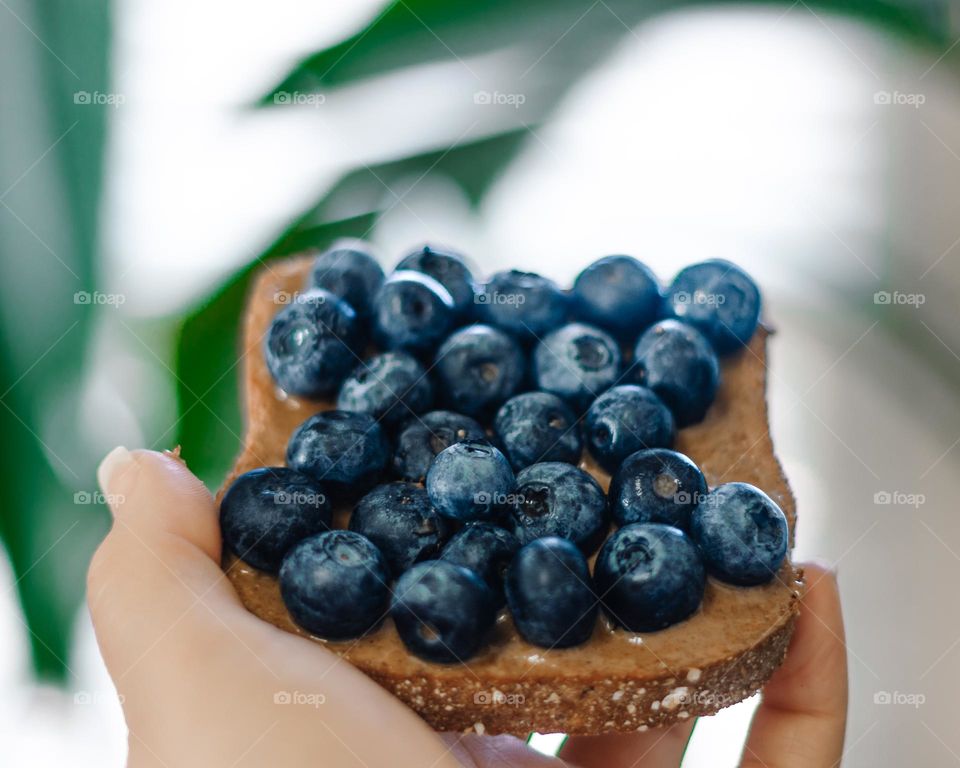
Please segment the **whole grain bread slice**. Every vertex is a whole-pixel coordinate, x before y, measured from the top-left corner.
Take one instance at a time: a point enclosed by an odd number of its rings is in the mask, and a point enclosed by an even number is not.
[[[784,659],[799,608],[804,576],[788,559],[772,582],[761,587],[737,588],[709,579],[702,607],[690,619],[660,632],[637,634],[614,629],[601,618],[590,641],[576,648],[548,650],[527,644],[517,634],[506,611],[499,619],[491,643],[469,662],[447,666],[425,662],[407,652],[388,618],[373,633],[356,641],[335,643],[312,638],[349,661],[414,709],[436,729],[522,734],[530,732],[588,734],[641,730],[711,713],[755,694]],[[788,515],[792,542],[796,518],[795,501],[770,442],[765,394],[767,329],[760,327],[747,349],[722,361],[722,387],[704,422],[679,431],[676,448],[698,462],[711,486],[734,480],[752,483],[770,495]],[[333,405],[289,396],[277,389],[264,364],[261,342],[275,313],[302,287],[311,262],[305,255],[269,265],[255,279],[243,323],[242,386],[246,425],[243,447],[220,493],[240,474],[258,466],[283,465],[287,440],[295,427],[312,414]],[[275,578],[227,554],[222,565],[249,610],[282,629],[307,636],[288,616]],[[610,478],[586,456],[581,463],[606,489]],[[337,510],[334,522],[345,527],[349,509]]]

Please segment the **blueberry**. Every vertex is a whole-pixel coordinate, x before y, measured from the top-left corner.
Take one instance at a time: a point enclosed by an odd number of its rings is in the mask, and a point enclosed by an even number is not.
[[[660,310],[661,295],[657,278],[649,268],[631,256],[615,255],[601,258],[583,270],[576,279],[571,293],[574,314],[576,318],[599,327],[622,339],[632,339],[656,319]]]
[[[393,467],[396,474],[403,479],[415,482],[423,482],[430,465],[437,454],[454,443],[469,440],[481,440],[485,438],[485,431],[479,423],[470,417],[450,411],[437,410],[409,419],[399,433],[393,457]]]
[[[637,382],[653,390],[672,411],[677,427],[684,427],[702,420],[715,397],[719,384],[719,366],[715,352],[705,337],[691,325],[668,319],[654,324],[638,339],[634,356],[634,371]]]
[[[328,529],[331,522],[331,507],[321,485],[314,479],[297,471],[283,467],[267,467],[250,471],[237,477],[222,498],[220,505],[220,524],[225,545],[235,554],[253,567],[273,574],[279,570],[283,557],[291,547],[303,539]]]
[[[500,451],[485,441],[466,441],[451,445],[436,456],[427,473],[426,488],[432,503],[444,516],[460,521],[492,521],[500,514],[515,486],[515,477],[508,461]]]
[[[555,395],[545,392],[530,392],[515,396],[505,403],[497,413],[494,423],[494,428],[514,469],[520,470],[532,464],[543,461],[557,461],[571,463],[578,462],[583,448],[576,417],[566,404]]]
[[[484,325],[473,325],[455,332],[441,346],[436,355],[435,369],[441,395],[452,409],[473,416],[482,416],[493,412],[520,388],[525,378],[526,362],[520,347],[508,336],[497,329]]]
[[[412,414],[419,414],[431,406],[433,396],[432,387],[423,366],[412,356],[403,352],[387,352],[370,357],[354,369],[353,373],[345,379],[341,386],[337,400],[337,409],[367,414],[388,425],[398,423]]]
[[[446,561],[434,560],[416,564],[396,581],[390,612],[400,636],[408,650],[424,660],[440,663],[465,662],[478,651],[494,624],[496,609],[495,599],[486,583],[473,571]]]
[[[381,347],[388,349],[404,349],[412,352],[423,353],[430,351],[446,337],[455,324],[455,312],[453,298],[444,286],[426,274],[407,270],[393,273],[384,283],[373,300],[373,322],[374,336]]]
[[[275,382],[285,391],[291,394],[311,398],[319,398],[334,392],[356,361],[353,349],[357,344],[359,335],[356,313],[349,305],[332,294],[321,289],[315,289],[301,294],[274,317],[264,340],[264,356],[269,371]]]
[[[384,281],[384,273],[373,254],[369,244],[361,240],[344,238],[335,241],[331,247],[316,257],[311,273],[311,286],[326,290],[347,302],[355,311],[361,320],[369,317],[371,310],[371,300]]]
[[[739,349],[751,339],[759,321],[761,302],[760,292],[752,278],[742,269],[727,261],[716,259],[692,265],[680,271],[667,292],[666,301],[667,311],[674,317],[696,326],[713,344],[719,355]]]
[[[657,395],[647,388],[634,385],[620,385],[611,388],[598,397],[588,408],[585,423],[586,443],[591,454],[604,469],[611,473],[615,472],[626,457],[641,449],[671,446],[674,435],[674,421],[670,411]]]
[[[508,526],[523,545],[542,536],[557,536],[571,540],[583,551],[588,554],[598,546],[607,529],[606,498],[602,489],[594,478],[574,465],[557,462],[546,462],[532,465],[518,473],[514,502],[510,507]]]
[[[481,576],[502,604],[503,582],[506,570],[520,546],[520,542],[508,531],[501,527],[485,523],[470,523],[464,527],[450,539],[441,552],[440,559],[468,568]]]
[[[758,585],[770,581],[779,569],[786,555],[789,537],[786,517],[777,504],[760,489],[746,483],[734,482],[721,485],[711,491],[693,513],[691,523],[691,536],[699,546],[710,573],[723,581],[744,586]]]
[[[571,323],[547,335],[534,349],[533,368],[536,384],[539,389],[553,393],[565,400],[578,412],[584,411],[592,400],[616,382],[620,373],[621,355],[618,345],[610,335],[596,327],[580,323]]]
[[[638,451],[625,459],[611,481],[609,491],[609,501],[612,516],[618,525],[625,526],[634,523],[664,523],[685,530],[689,529],[690,515],[707,494],[707,484],[703,474],[693,461],[681,453],[663,448]]]
[[[292,549],[284,559],[279,576],[281,596],[294,621],[310,633],[330,640],[344,640],[359,637],[375,627],[387,613],[390,599],[387,564],[379,550],[368,539],[354,532],[334,530],[306,539]]]
[[[375,487],[360,500],[350,516],[349,529],[366,537],[380,549],[393,575],[398,576],[416,562],[435,557],[452,531],[452,525],[433,508],[425,490],[419,486],[402,482],[395,482]]]
[[[457,315],[461,318],[466,318],[473,313],[476,287],[473,275],[461,255],[447,250],[442,250],[425,245],[403,258],[396,267],[397,270],[412,270],[427,274],[446,288],[452,297]]]
[[[683,620],[696,611],[702,600],[705,587],[705,570],[696,546],[682,531],[671,526],[652,523],[638,523],[621,528],[606,541],[597,558],[594,572],[595,588],[606,612],[614,623],[632,632],[646,632],[660,630]]]
[[[286,458],[287,465],[323,481],[334,498],[352,496],[373,484],[387,464],[389,457],[389,446],[378,423],[370,415],[331,410],[316,414],[305,421],[294,431],[288,443]]]
[[[510,270],[495,273],[477,296],[479,315],[486,322],[505,331],[522,340],[533,340],[562,324],[566,318],[568,307],[568,298],[552,280],[533,273]]]
[[[565,648],[582,644],[592,636],[598,612],[598,602],[584,555],[568,540],[556,537],[547,537],[534,540],[521,548],[508,570],[506,581],[506,595],[514,623],[521,636],[529,643],[546,648]]]

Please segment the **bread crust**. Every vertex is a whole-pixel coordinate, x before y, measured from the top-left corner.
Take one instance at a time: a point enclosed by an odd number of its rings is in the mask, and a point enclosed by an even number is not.
[[[640,731],[696,716],[710,714],[755,694],[784,660],[796,620],[803,587],[803,573],[787,560],[771,584],[744,590],[709,579],[703,605],[693,617],[662,632],[635,634],[613,629],[602,617],[590,641],[578,648],[547,650],[524,643],[504,610],[488,647],[467,663],[439,666],[418,659],[406,651],[388,618],[370,635],[350,643],[331,643],[313,637],[350,662],[410,706],[437,730],[524,734],[529,732],[583,734]],[[704,422],[679,431],[676,448],[701,465],[710,486],[734,480],[749,482],[766,491],[786,512],[793,541],[796,518],[794,498],[773,449],[768,429],[766,399],[766,343],[770,330],[760,327],[746,350],[723,360],[721,389]],[[332,405],[288,396],[276,389],[263,362],[262,341],[273,316],[303,285],[311,260],[305,256],[269,265],[255,279],[243,326],[242,384],[246,423],[242,450],[217,499],[238,475],[258,466],[283,465],[286,442],[294,427],[314,412]],[[245,605],[255,614],[285,630],[309,636],[292,622],[281,600],[275,579],[226,554],[223,565]],[[606,489],[610,478],[586,456],[581,463]],[[344,526],[349,509],[336,512],[336,521]]]

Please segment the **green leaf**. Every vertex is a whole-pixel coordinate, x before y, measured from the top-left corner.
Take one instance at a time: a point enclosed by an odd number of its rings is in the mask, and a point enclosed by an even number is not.
[[[4,119],[0,124],[4,186],[0,211],[0,242],[8,255],[0,271],[0,299],[8,309],[0,323],[0,452],[0,535],[10,558],[29,635],[34,667],[41,676],[62,680],[69,671],[70,632],[84,589],[84,573],[94,547],[106,529],[108,516],[102,505],[93,503],[93,458],[85,455],[84,437],[75,428],[80,412],[73,401],[81,385],[88,339],[96,309],[74,301],[75,292],[92,290],[107,106],[86,104],[73,97],[80,91],[109,93],[107,60],[110,49],[109,4],[104,0],[54,0],[37,4],[11,0],[3,14],[4,51],[10,58],[0,75],[0,92],[5,100]],[[6,45],[9,36],[19,38],[16,45]]]
[[[352,36],[301,61],[280,84],[263,99],[263,103],[277,103],[274,97],[282,93],[303,92],[339,86],[406,67],[437,61],[462,59],[517,44],[541,52],[571,27],[590,26],[592,13],[583,14],[592,5],[578,0],[531,0],[522,4],[505,0],[490,0],[483,2],[449,3],[442,0],[396,0],[387,4],[383,11]],[[594,21],[602,15],[614,20],[598,6],[602,12],[592,17]]]
[[[472,204],[476,205],[496,177],[516,155],[529,135],[525,128],[513,130],[452,146],[420,153],[374,166],[365,166],[347,173],[330,189],[308,215],[311,220],[322,221],[366,211],[389,209],[397,203],[397,199],[427,175],[449,177],[463,190]]]
[[[51,459],[35,435],[34,429],[27,421],[30,408],[25,397],[12,392],[4,398],[0,414],[0,452],[5,457],[0,466],[2,510],[0,514],[0,532],[10,558],[30,644],[35,672],[44,678],[61,679],[67,674],[71,629],[84,588],[84,576],[91,553],[108,528],[107,516],[102,506],[92,503],[92,478],[86,478],[84,496],[75,497],[76,490],[64,484],[50,465]],[[16,381],[5,360],[0,375],[0,386],[5,390]]]
[[[304,58],[260,102],[265,105],[285,102],[279,94],[315,91],[342,86],[412,66],[441,61],[456,61],[499,50],[519,50],[547,81],[575,72],[577,76],[565,82],[562,92],[584,73],[583,62],[596,63],[610,51],[612,42],[649,17],[678,8],[718,5],[694,0],[671,2],[664,0],[607,0],[603,4],[584,0],[529,0],[523,4],[504,0],[470,3],[450,3],[439,0],[395,0],[349,38]],[[924,44],[939,46],[949,43],[948,6],[943,2],[920,3],[889,0],[810,0],[806,6],[820,14],[847,14]],[[753,0],[754,4],[789,7],[790,3]],[[801,6],[796,13],[808,12]]]

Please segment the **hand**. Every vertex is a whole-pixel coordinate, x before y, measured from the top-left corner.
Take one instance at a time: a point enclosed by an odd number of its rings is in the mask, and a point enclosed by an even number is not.
[[[247,612],[220,568],[220,537],[217,508],[209,492],[175,455],[117,449],[101,465],[99,479],[114,516],[113,528],[93,558],[88,578],[88,601],[101,652],[120,695],[129,732],[130,767],[295,766],[302,765],[429,768],[507,766],[625,766],[676,765],[692,726],[688,723],[644,734],[570,738],[558,759],[536,754],[517,738],[434,733],[412,710],[321,645],[278,629]],[[842,622],[835,577],[819,566],[807,566],[809,588],[787,661],[767,686],[743,757],[746,765],[814,766],[835,764],[841,756],[846,708],[846,672]],[[284,694],[304,694],[301,703],[279,704]]]

